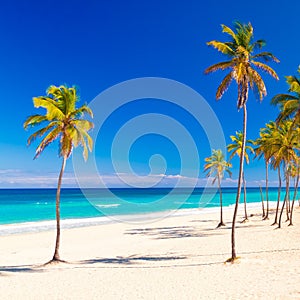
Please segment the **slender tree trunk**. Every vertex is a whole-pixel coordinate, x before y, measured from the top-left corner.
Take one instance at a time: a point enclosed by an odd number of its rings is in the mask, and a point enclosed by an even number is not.
[[[247,212],[246,197],[247,197],[246,190],[246,183],[244,174],[244,170],[243,173],[243,192],[244,196],[243,194],[244,198],[243,196],[244,200],[244,220],[241,222],[243,223],[247,221],[248,219]]]
[[[220,204],[220,221],[217,227],[218,228],[222,226],[226,226],[225,225],[223,221],[223,215],[222,200],[222,195],[221,184],[219,174],[218,176],[218,186],[219,190]]]
[[[59,176],[57,189],[56,196],[56,236],[55,251],[53,256],[52,261],[61,261],[59,253],[60,239],[60,195],[61,189],[62,179],[66,164],[66,157],[63,157],[63,159],[61,169]]]
[[[289,190],[290,182],[290,177],[288,172],[287,178],[288,184],[287,191],[286,206],[286,216],[287,218],[285,222],[289,221],[290,219],[289,215],[290,211],[290,194]]]
[[[264,200],[264,199],[261,185],[259,185],[261,197],[262,207],[262,218],[266,217],[265,216]]]
[[[232,256],[230,260],[228,260],[232,262],[237,258],[236,254],[235,243],[235,226],[238,209],[238,205],[240,200],[241,191],[242,179],[244,162],[245,150],[246,137],[247,123],[247,115],[246,102],[243,106],[243,112],[244,110],[243,119],[243,140],[240,159],[239,175],[236,199],[234,211],[232,225],[231,240],[232,252]]]
[[[285,205],[288,199],[289,191],[289,176],[290,175],[286,174],[286,191],[283,204],[280,214],[278,225],[278,228],[281,228],[281,221]],[[287,173],[288,173],[287,169],[286,172]]]
[[[292,226],[293,225],[292,221],[293,213],[294,203],[296,199],[297,196],[297,192],[299,180],[299,172],[298,174],[295,181],[294,192],[292,203],[290,215],[290,221],[289,226]]]
[[[281,180],[280,165],[278,167],[278,180],[279,178],[278,194],[277,203],[276,210],[274,223],[271,225],[273,225],[277,224],[278,214],[280,202],[281,192],[281,186],[282,182]]]
[[[268,220],[269,219],[268,215],[269,217],[269,204],[268,189],[268,160],[266,160],[266,202],[267,204],[266,215],[264,219],[264,220]]]

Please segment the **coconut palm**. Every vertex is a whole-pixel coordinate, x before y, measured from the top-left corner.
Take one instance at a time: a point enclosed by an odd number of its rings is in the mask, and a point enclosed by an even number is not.
[[[279,167],[282,163],[284,171],[286,186],[285,196],[279,218],[278,224],[278,228],[282,227],[281,226],[281,222],[283,211],[286,204],[288,209],[289,197],[289,191],[291,171],[292,170],[291,166],[294,162],[298,161],[298,153],[296,153],[300,150],[299,141],[299,131],[292,128],[294,124],[292,120],[286,120],[281,122],[279,126],[277,131],[275,131],[272,137],[271,143],[274,161],[273,164],[275,167]],[[289,219],[288,210],[287,211],[287,219]]]
[[[56,199],[56,240],[54,254],[52,260],[48,263],[62,261],[59,254],[60,238],[60,195],[63,175],[67,160],[71,154],[74,147],[83,146],[83,154],[85,161],[88,156],[88,148],[91,152],[93,141],[87,132],[93,127],[93,123],[87,120],[83,119],[84,113],[93,116],[91,109],[84,105],[76,109],[76,104],[79,99],[75,86],[70,88],[62,85],[58,87],[52,85],[47,90],[46,96],[33,97],[34,107],[38,108],[40,107],[46,109],[46,114],[36,114],[28,117],[24,124],[25,129],[39,125],[45,124],[46,125],[33,133],[28,139],[28,145],[32,143],[36,138],[41,137],[42,139],[36,149],[34,158],[38,158],[45,148],[54,141],[58,139],[59,147],[59,155],[62,159],[62,164],[58,180]]]
[[[277,119],[277,123],[288,118],[294,118],[294,125],[300,126],[300,77],[294,76],[286,76],[286,82],[288,83],[289,87],[288,92],[291,94],[279,94],[273,97],[271,101],[272,104],[280,106],[279,107],[281,112],[280,113]],[[299,76],[300,74],[300,67],[299,65],[297,72],[298,70]]]
[[[214,177],[213,182],[212,180],[213,185],[217,179],[220,199],[220,221],[217,227],[218,228],[225,225],[223,221],[222,197],[221,182],[224,176],[225,171],[226,172],[231,176],[231,172],[229,169],[232,165],[226,161],[223,153],[220,149],[216,150],[212,150],[212,154],[210,157],[204,158],[206,163],[203,170],[207,172],[207,177]]]
[[[266,128],[261,128],[260,133],[260,137],[256,139],[255,144],[257,146],[255,149],[255,157],[259,158],[264,157],[265,162],[266,176],[266,201],[267,203],[266,214],[263,219],[265,220],[268,219],[269,211],[269,207],[268,186],[268,174],[269,164],[272,157],[272,149],[270,143],[271,138],[274,131],[278,129],[277,128],[276,123],[271,121],[270,123],[266,124]]]
[[[257,49],[261,49],[266,43],[262,40],[253,41],[253,28],[251,24],[243,24],[239,22],[235,22],[235,31],[224,25],[222,25],[223,32],[229,35],[229,42],[222,42],[214,40],[207,43],[209,45],[214,47],[228,58],[226,61],[220,62],[209,67],[204,72],[209,73],[219,70],[224,70],[228,69],[229,73],[225,77],[217,89],[216,96],[218,101],[228,88],[233,79],[237,84],[238,89],[237,102],[237,109],[243,108],[243,135],[244,137],[241,151],[239,173],[237,193],[232,224],[231,239],[232,253],[230,261],[232,262],[236,259],[235,240],[235,224],[241,192],[241,188],[245,150],[247,122],[247,112],[246,105],[248,98],[249,87],[260,100],[267,94],[264,82],[257,69],[261,69],[273,77],[278,79],[276,72],[266,64],[258,60],[271,61],[279,62],[277,58],[269,52],[254,53]]]
[[[229,158],[231,160],[236,154],[239,158],[241,156],[243,140],[243,133],[239,131],[237,131],[235,136],[233,135],[230,136],[231,140],[232,140],[232,144],[227,145],[227,148],[228,152],[232,152]],[[248,151],[252,153],[254,153],[253,147],[249,144],[254,145],[254,141],[248,139],[247,141],[246,139],[245,152],[244,157],[247,164],[249,164],[249,156]],[[248,219],[246,205],[246,183],[244,174],[244,170],[243,172],[242,177],[243,182],[244,194],[244,220],[241,222],[246,222]]]

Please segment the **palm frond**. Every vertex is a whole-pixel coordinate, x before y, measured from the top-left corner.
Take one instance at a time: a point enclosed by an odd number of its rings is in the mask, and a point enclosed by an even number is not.
[[[214,40],[214,41],[207,42],[207,45],[212,46],[216,49],[222,53],[226,55],[234,55],[234,53],[233,49],[232,49],[225,43],[217,41]]]
[[[231,61],[224,61],[226,62],[221,62],[213,65],[207,68],[204,72],[206,74],[214,72],[220,70],[224,70],[233,66],[233,62]]]
[[[60,120],[64,119],[65,114],[63,112],[56,101],[48,97],[45,97],[41,96],[39,97],[34,97],[33,100],[34,106],[37,108],[42,107],[46,109],[47,111],[46,118],[47,116],[48,120],[58,119]]]
[[[238,41],[236,35],[232,29],[227,26],[223,24],[221,25],[222,29],[222,32],[225,33],[229,34],[233,39],[235,42],[236,44]]]
[[[267,93],[266,88],[263,80],[258,72],[253,69],[252,68],[250,72],[251,78],[252,81],[253,79],[253,82],[257,87],[259,95],[259,99],[262,100],[265,95],[266,97]]]
[[[79,108],[75,110],[71,113],[69,114],[70,118],[80,117],[81,116],[85,113],[86,113],[92,117],[93,119],[93,113],[91,109],[86,105],[84,105]]]
[[[233,72],[230,72],[230,73],[226,75],[224,79],[222,81],[217,90],[216,95],[216,99],[219,100],[227,90],[233,78]]]
[[[297,100],[298,98],[292,95],[288,94],[279,94],[275,96],[271,99],[271,104],[276,105],[281,103],[284,102],[292,100]]]
[[[59,127],[57,126],[62,125],[58,122],[51,122],[50,124],[45,127],[40,129],[34,133],[30,135],[30,136],[27,141],[27,145],[29,145],[33,142],[34,142],[37,137],[41,137],[42,136],[50,130],[54,128],[55,127]]]
[[[49,120],[47,118],[47,117],[43,115],[40,115],[36,114],[38,115],[33,115],[28,117],[24,123],[23,125],[24,129],[26,129],[30,126],[34,126],[39,125],[44,122]]]
[[[251,56],[251,60],[252,59],[260,58],[267,62],[269,61],[273,61],[277,63],[281,62],[279,60],[279,59],[274,56],[271,52],[265,52],[267,51],[263,52],[262,52],[255,55]]]
[[[289,85],[290,86],[289,88],[289,92],[294,92],[300,94],[300,77],[299,79],[295,76],[286,76],[286,81]]]
[[[256,41],[252,44],[253,49],[260,49],[266,45],[266,41],[261,39]]]
[[[94,124],[91,122],[87,120],[79,119],[75,119],[77,120],[71,120],[70,123],[77,128],[81,130],[88,131],[94,127]]]
[[[270,75],[274,78],[278,80],[279,80],[279,78],[275,71],[272,68],[265,64],[260,62],[254,61],[252,61],[252,65],[253,64],[257,67],[261,69]]]
[[[57,127],[56,127],[46,135],[38,146],[36,150],[36,153],[34,159],[36,159],[43,151],[48,145],[60,136],[61,132],[61,128]]]

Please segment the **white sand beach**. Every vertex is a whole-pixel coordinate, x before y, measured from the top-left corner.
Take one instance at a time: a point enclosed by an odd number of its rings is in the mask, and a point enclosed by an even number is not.
[[[254,214],[247,223],[242,224],[238,223],[237,234],[237,253],[241,258],[236,264],[223,263],[230,255],[230,225],[232,210],[225,210],[226,228],[215,229],[220,213],[215,213],[170,217],[150,224],[108,224],[96,226],[62,230],[61,257],[69,262],[63,264],[43,266],[53,255],[55,231],[5,236],[0,237],[0,275],[1,299],[215,299],[300,299],[300,210],[297,204],[294,216],[294,227],[283,223],[282,229],[275,230],[270,224],[274,221],[271,213],[270,220],[262,221],[260,215]],[[243,217],[241,209],[239,220]]]

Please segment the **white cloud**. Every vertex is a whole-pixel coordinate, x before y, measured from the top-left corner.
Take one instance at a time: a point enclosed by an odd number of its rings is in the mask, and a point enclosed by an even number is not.
[[[49,187],[56,187],[57,183],[58,174],[54,173],[49,173],[45,174],[29,172],[20,170],[6,169],[7,170],[1,169],[0,172],[0,187],[5,188],[15,188],[28,187],[28,188],[32,187],[38,188]],[[64,186],[76,186],[76,180],[74,174],[69,173],[65,173],[63,180]]]
[[[101,176],[81,175],[79,180],[81,187],[164,187],[206,187],[217,187],[217,184],[212,185],[213,178],[199,178],[184,176],[180,174],[155,174],[139,176],[135,174],[123,173],[117,173],[115,174],[101,174]],[[31,172],[14,169],[0,169],[0,188],[54,188],[57,186],[58,173],[48,173],[44,174],[39,172]],[[70,172],[65,172],[63,179],[63,187],[78,187],[76,176]],[[238,180],[234,178],[226,178],[222,180],[222,187],[236,187]],[[265,186],[265,180],[254,180],[252,181],[247,181],[247,186],[253,186],[257,187],[260,185]],[[278,186],[278,181],[270,181],[269,186]]]

